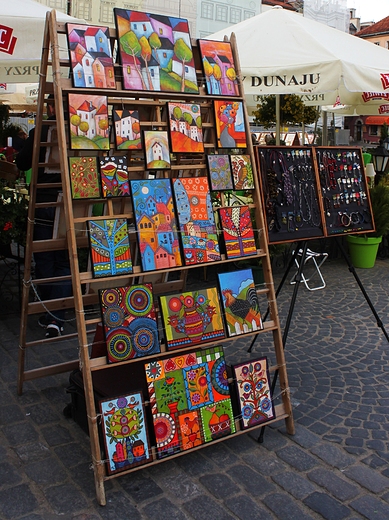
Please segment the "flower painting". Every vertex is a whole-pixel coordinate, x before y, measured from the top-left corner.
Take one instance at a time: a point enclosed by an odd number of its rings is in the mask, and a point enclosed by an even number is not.
[[[199,47],[201,56],[206,83],[207,93],[211,95],[238,96],[239,94],[236,69],[234,61],[230,42],[226,41],[198,40]]]
[[[130,196],[130,191],[128,173],[127,160],[127,156],[110,156],[108,157],[100,157],[100,171],[102,190],[103,197],[107,198],[110,197]]]
[[[157,169],[170,169],[170,154],[168,138],[168,133],[165,131],[148,130],[144,132],[144,140],[146,164],[146,169],[150,170]]]
[[[69,169],[71,190],[73,199],[83,199],[98,198],[102,195],[100,193],[99,172],[96,157],[69,157]]]
[[[235,190],[240,190],[255,189],[254,180],[252,164],[250,155],[243,154],[245,155],[231,155],[231,163]]]
[[[156,14],[152,14],[118,8],[114,8],[114,14],[118,37],[120,59],[123,78],[123,88],[127,90],[181,92],[197,94],[198,90],[195,66],[188,23],[186,19]]]
[[[170,132],[172,147],[172,152],[179,153],[204,152],[202,125],[200,106],[199,104],[193,104],[174,102],[168,103],[168,109],[170,125]]]
[[[229,156],[230,155],[214,154],[207,155],[210,184],[211,191],[219,191],[232,190],[234,186],[233,185],[232,175]]]
[[[84,94],[75,94],[71,93],[68,95],[69,105],[70,149],[74,150],[109,150],[109,130],[108,101],[107,96],[103,96]]]
[[[217,146],[220,148],[232,149],[230,148],[246,148],[247,146],[244,115],[243,108],[243,103],[239,101],[218,100],[214,100],[215,118],[217,138]]]

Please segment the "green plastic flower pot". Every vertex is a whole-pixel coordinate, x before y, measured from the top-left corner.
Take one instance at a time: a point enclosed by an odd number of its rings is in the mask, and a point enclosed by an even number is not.
[[[370,268],[374,267],[379,245],[382,241],[382,237],[368,237],[361,235],[349,235],[347,238],[348,245],[351,261],[354,267],[363,268]]]

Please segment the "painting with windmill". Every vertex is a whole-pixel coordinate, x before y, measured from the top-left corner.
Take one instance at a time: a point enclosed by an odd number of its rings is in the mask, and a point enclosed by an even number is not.
[[[121,62],[123,89],[128,90],[181,92],[198,94],[195,66],[189,31],[188,21],[185,19],[162,15],[115,8],[114,12],[119,44],[119,54]]]

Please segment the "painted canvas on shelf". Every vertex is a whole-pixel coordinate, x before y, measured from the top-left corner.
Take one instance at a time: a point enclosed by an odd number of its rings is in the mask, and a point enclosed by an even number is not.
[[[258,297],[255,287],[252,269],[243,269],[231,272],[218,274],[220,289],[222,296],[222,303],[228,336],[231,337],[257,331],[263,329],[260,309]]]
[[[106,340],[108,360],[111,363],[119,362],[160,352],[156,316],[151,283],[106,289],[101,289],[99,293],[102,316],[102,322]]]
[[[231,164],[233,176],[234,186],[234,190],[242,190],[253,189],[255,188],[254,181],[253,170],[250,155],[245,154],[241,155],[231,155]]]
[[[240,413],[240,420],[242,428],[246,429],[268,421],[275,418],[275,411],[272,398],[267,358],[263,357],[258,359],[253,360],[233,366],[235,382],[239,401]]]
[[[143,398],[141,392],[137,392],[127,395],[103,400],[99,402],[101,417],[101,424],[104,441],[106,456],[106,465],[108,474],[115,474],[152,461],[152,454],[148,435]]]
[[[198,42],[206,83],[207,93],[210,95],[239,96],[239,92],[237,80],[237,75],[230,42],[224,41],[198,40]]]
[[[117,219],[88,221],[89,238],[91,251],[92,272],[94,277],[98,277],[115,276],[123,274],[132,273],[133,270],[130,249],[127,220],[123,218]]]
[[[217,288],[208,288],[202,290],[160,297],[160,304],[165,334],[166,349],[171,350],[195,345],[215,340],[226,337],[225,336]]]
[[[118,37],[119,54],[122,71],[123,90],[182,92],[198,94],[198,90],[195,66],[188,23],[186,19],[156,14],[152,14],[118,8],[114,8],[114,14]]]
[[[109,37],[109,27],[87,25],[67,23],[66,28],[70,58],[72,79],[74,87],[91,89],[95,88],[104,89],[116,89],[113,60]]]
[[[70,147],[72,150],[109,150],[109,128],[108,105],[108,100],[107,96],[102,96],[86,94],[68,94],[69,108]]]
[[[119,150],[133,150],[142,149],[141,134],[139,114],[139,110],[119,109],[114,109],[112,113],[115,135],[116,148]]]
[[[168,108],[172,153],[181,153],[204,152],[202,125],[200,106],[199,104],[195,104],[175,102],[169,102]]]
[[[220,191],[231,190],[234,188],[233,184],[231,167],[230,162],[229,155],[215,154],[207,155],[209,176],[210,182],[210,187],[212,191]]]
[[[233,414],[224,355],[222,346],[211,348],[189,353],[183,353],[179,356],[151,361],[145,365],[145,370],[157,447],[157,455],[160,459],[195,447],[231,434],[236,431]]]
[[[69,169],[72,199],[88,199],[101,197],[98,166],[96,157],[69,157]]]
[[[168,135],[169,134],[165,131],[146,130],[148,131],[144,131],[144,142],[145,152],[146,168],[147,170],[164,169],[170,169],[170,153]]]
[[[213,261],[217,261],[221,259],[219,248],[217,232],[213,211],[208,181],[207,177],[190,177],[192,178],[181,177],[173,180],[174,193],[178,216],[179,225],[183,247],[185,265],[189,265],[205,263]]]
[[[177,225],[170,179],[134,180],[130,181],[140,253],[143,271],[149,271],[182,266],[182,260],[179,243]]]
[[[128,196],[130,195],[130,190],[128,174],[127,160],[127,156],[111,156],[107,157],[100,157],[100,173],[102,190],[102,194],[104,198]]]
[[[220,148],[232,149],[230,148],[246,148],[247,146],[244,115],[243,108],[243,103],[239,101],[219,100],[214,100],[215,119],[217,139],[217,146]]]
[[[247,206],[233,206],[219,209],[220,223],[222,227],[227,258],[237,258],[256,254],[257,250],[256,247],[254,234],[250,212],[250,208]]]

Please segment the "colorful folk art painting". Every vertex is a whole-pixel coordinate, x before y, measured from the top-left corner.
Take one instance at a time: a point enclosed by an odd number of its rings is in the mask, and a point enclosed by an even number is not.
[[[220,289],[222,296],[222,302],[227,330],[228,336],[230,337],[260,330],[263,328],[258,297],[255,287],[252,269],[244,269],[231,272],[218,274]]]
[[[198,291],[181,293],[169,296],[161,296],[160,301],[167,349],[171,350],[216,340],[225,337],[217,288],[209,288]]]
[[[152,461],[152,454],[148,435],[143,398],[141,393],[138,392],[127,395],[108,399],[100,401],[101,422],[105,448],[108,474],[115,474]]]
[[[233,176],[234,184],[234,189],[238,190],[255,189],[253,171],[250,155],[231,155],[231,164]]]
[[[272,399],[267,358],[264,357],[233,366],[241,416],[240,419],[241,425],[244,429],[252,427],[275,418],[275,411]]]
[[[123,80],[123,89],[127,90],[181,92],[198,94],[195,66],[189,31],[188,21],[185,19],[136,11],[114,8],[115,21],[118,35],[119,51]]]
[[[222,346],[189,353],[183,353],[179,356],[157,360],[145,364],[145,370],[157,446],[157,458],[163,458],[193,448],[202,444],[231,434],[236,431],[231,402],[225,360]]]
[[[170,179],[163,179],[137,180],[130,181],[137,232],[143,271],[148,271],[181,266],[182,261],[178,237],[177,226]]]
[[[141,134],[139,114],[139,110],[119,109],[115,109],[112,111],[115,134],[116,149],[121,150],[142,149]]]
[[[107,198],[110,197],[115,197],[130,196],[130,188],[128,175],[127,156],[111,156],[109,157],[100,157],[100,172],[102,191],[103,197]]]
[[[160,131],[148,130],[144,132],[144,141],[146,165],[146,169],[150,170],[159,169],[170,169],[170,153],[168,137],[168,133],[165,131]]]
[[[207,155],[210,184],[211,191],[220,191],[231,190],[234,188],[233,184],[231,168],[230,162],[229,155],[215,154]]]
[[[228,149],[233,148],[246,148],[247,146],[245,127],[245,122],[243,108],[243,103],[239,101],[218,100],[214,100],[215,119],[217,139],[217,146],[220,148],[224,148]]]
[[[233,206],[219,209],[220,219],[220,223],[222,227],[227,258],[237,258],[256,254],[257,250],[256,247],[254,233],[250,213],[250,208],[247,206]]]
[[[108,220],[88,221],[89,238],[91,250],[91,259],[93,276],[97,277],[114,276],[131,273],[133,271],[130,248],[127,221],[125,218]]]
[[[72,199],[82,199],[99,198],[101,195],[100,191],[99,172],[96,157],[69,157],[69,169]]]
[[[194,104],[174,102],[169,102],[168,109],[170,129],[171,144],[173,153],[181,153],[204,152],[202,125],[200,106],[199,104]]]
[[[109,27],[104,27],[67,23],[66,28],[70,58],[72,79],[74,87],[91,89],[95,88],[108,89],[115,89],[116,87],[112,54],[109,37]]]
[[[192,178],[181,177],[173,180],[173,187],[177,210],[179,225],[183,247],[185,265],[189,265],[205,263],[220,260],[220,256],[217,232],[216,227],[207,177],[190,177]]]
[[[99,291],[103,325],[107,347],[108,361],[112,363],[153,354],[160,352],[156,315],[151,284],[142,284],[123,287],[106,289]]]
[[[108,105],[108,100],[107,96],[103,96],[83,94],[68,94],[69,108],[70,147],[72,150],[109,150],[109,128]]]
[[[237,80],[237,75],[230,42],[222,41],[202,40],[198,40],[198,43],[200,51],[206,83],[207,93],[211,95],[238,96],[239,92]]]

